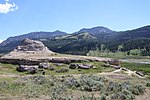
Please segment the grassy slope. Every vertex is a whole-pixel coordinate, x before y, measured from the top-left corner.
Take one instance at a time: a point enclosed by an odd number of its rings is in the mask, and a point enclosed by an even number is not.
[[[131,63],[127,63],[125,62],[121,64],[122,66],[130,69],[131,70],[141,71],[145,73],[145,74],[149,74],[150,76],[150,64],[145,64]]]
[[[16,70],[17,65],[7,64],[0,63],[0,74],[22,74],[18,72]]]

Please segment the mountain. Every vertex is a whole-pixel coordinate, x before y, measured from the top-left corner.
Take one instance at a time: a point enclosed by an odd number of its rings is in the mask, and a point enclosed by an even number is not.
[[[75,34],[69,34],[64,36],[56,37],[52,39],[48,39],[45,41],[46,40],[41,41],[49,48],[53,51],[55,52],[62,53],[74,54],[83,55],[89,51],[90,49],[95,47],[92,42],[95,41],[97,41],[97,37],[96,37],[89,33],[79,33]]]
[[[72,34],[61,36],[55,37],[55,39],[68,39],[81,40],[86,40],[95,39],[96,37],[90,33],[86,32],[79,32],[81,33]]]
[[[149,53],[150,51],[150,26],[145,26],[143,27],[131,30],[123,31],[111,31],[110,29],[103,27],[97,27],[86,29],[85,28],[80,30],[80,31],[68,35],[55,38],[55,40],[49,40],[44,42],[49,48],[56,52],[62,53],[75,54],[80,54],[85,55],[88,51],[92,49],[96,49],[96,47],[99,47],[100,49],[101,44],[105,44],[106,48],[113,52],[117,51],[119,45],[123,45],[123,51],[128,51],[132,49],[146,49]],[[86,34],[90,36],[87,36],[92,38],[88,38],[87,39]],[[79,40],[79,36],[82,36],[81,40],[80,38]]]
[[[37,32],[33,32],[26,34],[12,37],[10,37],[6,40],[1,43],[0,46],[3,46],[9,44],[11,42],[17,41],[21,41],[25,39],[25,38],[34,39],[48,38],[52,38],[57,36],[66,35],[67,33],[59,31],[58,29],[57,31],[51,32],[41,32],[43,31]]]
[[[109,40],[108,45],[108,46],[110,49],[111,50],[117,50],[119,44],[120,45],[124,45],[124,49],[122,50],[127,51],[133,49],[140,49],[138,48],[142,49],[145,48],[150,49],[150,25],[146,26],[139,28],[131,30],[117,32],[117,33],[113,38]],[[111,45],[110,43],[111,41]]]
[[[11,37],[10,37],[6,40],[1,43],[0,46],[0,52],[4,52],[2,53],[7,52],[8,52],[12,50],[20,44],[22,40],[23,40],[27,38],[36,40],[41,39],[45,39],[52,38],[58,36],[66,35],[67,33],[59,31],[58,29],[57,31],[51,32],[42,32],[44,31],[36,32],[32,32],[27,34]]]
[[[117,38],[121,40],[125,40],[136,39],[146,38],[150,38],[150,26],[145,26],[143,27],[131,30],[124,31],[120,32],[118,32],[117,36],[114,38]]]
[[[97,26],[99,27],[88,28],[84,28],[80,30],[79,29],[79,33],[84,32],[88,32],[96,36],[97,35],[101,33],[112,33],[113,31],[107,28],[102,26]]]
[[[102,45],[100,44],[105,44],[108,50],[109,49],[111,51],[116,51],[119,45],[123,45],[124,46],[123,51],[127,51],[133,49],[137,49],[142,48],[140,49],[146,48],[150,53],[150,26],[146,26],[139,28],[131,30],[123,31],[113,31],[105,27],[99,26],[98,27],[88,28],[84,28],[78,31],[71,34],[66,34],[68,33],[58,31],[52,32],[44,32],[38,33],[40,32],[34,32],[27,34],[19,36],[9,38],[1,44],[0,45],[0,52],[7,52],[13,49],[17,46],[18,46],[20,42],[18,42],[24,38],[31,38],[35,40],[39,40],[43,42],[49,49],[55,52],[62,53],[73,54],[77,54],[84,55],[90,50],[96,49],[96,47],[100,47]]]
[[[106,37],[114,35],[116,32],[111,30],[107,28],[102,26],[97,26],[99,27],[88,28],[84,28],[78,31],[77,33],[85,33],[86,32],[92,34],[93,36],[100,37]]]

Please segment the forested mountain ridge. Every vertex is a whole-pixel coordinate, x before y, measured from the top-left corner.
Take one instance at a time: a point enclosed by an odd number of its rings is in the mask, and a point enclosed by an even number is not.
[[[117,35],[110,40],[111,42],[111,43],[110,45],[108,41],[108,46],[110,49],[111,50],[117,50],[118,45],[122,45],[120,44],[124,45],[123,51],[127,51],[133,49],[142,49],[146,48],[149,52],[150,50],[150,25],[148,26],[146,26],[139,28],[131,30],[124,31],[118,32],[117,31]]]
[[[26,38],[35,39],[46,38],[50,38],[58,36],[66,35],[67,33],[57,30],[58,31],[50,32],[46,32],[42,31],[38,32],[32,32],[22,35],[11,37],[10,37],[6,40],[0,44],[0,46],[3,45],[5,45],[11,42],[17,41],[21,41],[25,39]]]
[[[102,26],[97,26],[99,27],[88,28],[84,28],[78,31],[77,33],[83,33],[87,32],[92,34],[94,36],[98,37],[111,36],[115,34],[116,32],[111,30],[107,28]]]
[[[36,33],[34,32],[27,34],[19,36],[9,38],[1,44],[0,45],[0,52],[7,52],[11,50],[17,46],[24,38],[28,38],[42,41],[49,49],[55,52],[62,53],[74,54],[78,54],[85,55],[89,50],[93,50],[97,48],[98,46],[100,49],[101,44],[105,44],[105,47],[109,50],[113,52],[115,52],[118,48],[119,44],[123,46],[123,51],[127,51],[133,49],[144,49],[148,50],[149,53],[150,49],[150,26],[146,26],[139,28],[131,30],[116,32],[118,31],[113,31],[105,27],[100,26],[98,27],[88,28],[84,28],[78,31],[71,34],[68,34],[64,32],[59,31],[51,32],[45,32],[39,33],[41,32]],[[23,37],[23,38],[20,37],[24,36]]]
[[[132,39],[145,38],[150,38],[150,26],[144,26],[146,27],[142,27],[137,29],[130,30],[119,32],[118,31],[119,34],[115,37],[121,40],[123,39],[126,40]]]
[[[27,38],[36,40],[39,39],[43,39],[52,38],[58,36],[66,35],[67,33],[57,30],[58,31],[50,32],[46,32],[42,31],[38,32],[32,32],[22,35],[11,37],[10,37],[4,41],[0,44],[0,53],[3,53],[8,52],[12,50],[18,46],[21,42],[23,40]]]

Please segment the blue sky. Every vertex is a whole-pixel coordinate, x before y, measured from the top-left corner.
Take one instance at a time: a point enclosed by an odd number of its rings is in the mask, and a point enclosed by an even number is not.
[[[150,0],[0,0],[0,40],[4,40],[9,37],[24,34],[29,32],[38,31],[52,31],[59,30],[64,31],[70,33],[77,31],[82,28],[88,28],[98,26],[104,26],[109,28],[113,30],[117,30],[120,31],[137,28],[143,26],[149,25],[150,23]]]

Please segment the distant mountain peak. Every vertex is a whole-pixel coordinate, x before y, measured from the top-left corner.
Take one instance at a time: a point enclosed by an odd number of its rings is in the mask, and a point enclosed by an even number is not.
[[[103,29],[111,31],[109,28],[102,26],[98,26],[96,27],[88,28],[84,28],[79,31],[88,30],[105,30]]]
[[[107,27],[101,26],[95,26],[97,27],[93,27],[92,29],[96,28],[99,29],[97,28],[102,29],[108,29]],[[109,29],[109,30],[110,30],[111,29]]]
[[[56,33],[61,33],[64,34],[62,33],[66,34],[67,33],[59,30],[57,30],[52,33],[58,34]]]
[[[56,32],[63,32],[59,30],[55,30],[57,31],[53,31]]]
[[[107,34],[115,33],[115,31],[113,31],[106,27],[100,26],[96,26],[98,27],[88,28],[84,28],[80,30],[79,29],[79,33],[87,32],[95,36],[99,36],[98,37],[102,34],[104,34],[109,33]]]

